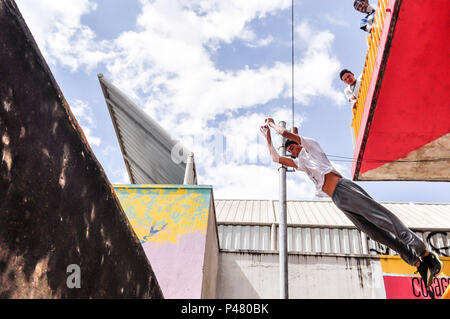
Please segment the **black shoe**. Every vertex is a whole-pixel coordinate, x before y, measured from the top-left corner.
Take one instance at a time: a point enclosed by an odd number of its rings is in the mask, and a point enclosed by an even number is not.
[[[431,284],[432,280],[431,272],[429,269],[428,265],[424,261],[420,261],[420,263],[418,267],[417,266],[417,271],[414,273],[419,273],[427,289]]]
[[[442,271],[443,264],[440,260],[437,254],[431,251],[427,256],[423,257],[417,269],[416,273],[419,272],[423,281],[425,284],[426,288],[430,287],[432,283],[434,277],[438,275]]]
[[[440,260],[438,255],[434,252],[430,252],[430,254],[422,258],[423,261],[427,264],[429,269],[430,269],[431,275],[433,277],[437,276],[442,271],[443,265],[443,264]]]

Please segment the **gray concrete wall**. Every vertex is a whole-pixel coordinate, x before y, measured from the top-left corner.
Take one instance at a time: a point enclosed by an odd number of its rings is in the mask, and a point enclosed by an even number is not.
[[[203,271],[202,294],[202,298],[208,299],[212,298],[216,298],[217,286],[218,271],[219,265],[219,242],[218,238],[216,218],[215,213],[215,208],[213,199],[213,195],[211,195],[210,211],[209,212],[208,223],[205,252]]]
[[[386,298],[380,264],[378,258],[353,257],[340,255],[335,256],[322,254],[311,255],[305,254],[289,254],[288,258],[289,268],[289,299],[302,299],[315,298],[319,299]],[[268,252],[244,251],[237,252],[221,251],[219,258],[219,271],[217,287],[217,298],[268,299],[276,299],[280,298],[279,280],[278,254]]]
[[[59,88],[20,14],[13,0],[0,0],[0,200],[0,298],[163,298],[162,294],[149,262],[121,207],[101,166],[96,159]],[[79,272],[69,268],[69,264],[79,266]]]

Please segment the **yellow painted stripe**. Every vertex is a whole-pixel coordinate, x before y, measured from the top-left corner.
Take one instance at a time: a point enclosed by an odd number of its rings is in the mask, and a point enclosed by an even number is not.
[[[388,0],[378,0],[378,7],[372,27],[370,36],[368,38],[368,45],[369,47],[367,52],[359,91],[356,104],[356,110],[354,110],[353,119],[351,125],[353,127],[355,140],[357,140],[363,114],[373,70],[383,27],[384,27],[385,13],[385,9],[388,3]]]
[[[446,290],[443,296],[442,295],[442,299],[450,299],[450,285],[449,285]]]
[[[380,262],[383,273],[390,274],[396,274],[415,275],[414,272],[417,271],[416,267],[411,266],[405,262],[398,256],[380,255]],[[444,263],[443,270],[439,276],[450,276],[450,257],[440,257],[440,260]]]

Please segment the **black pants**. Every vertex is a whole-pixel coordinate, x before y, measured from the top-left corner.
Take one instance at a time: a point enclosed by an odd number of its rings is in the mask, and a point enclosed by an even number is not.
[[[335,204],[355,225],[358,229],[374,240],[388,247],[398,253],[404,261],[413,266],[419,261],[419,256],[425,252],[426,248],[425,244],[391,212],[383,206],[375,201],[359,186],[353,182],[347,179],[341,179],[337,184],[331,199]]]

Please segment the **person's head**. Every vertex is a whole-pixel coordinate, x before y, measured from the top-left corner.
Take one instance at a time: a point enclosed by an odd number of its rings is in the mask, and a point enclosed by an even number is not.
[[[364,13],[369,13],[373,11],[374,10],[370,5],[368,1],[369,0],[355,0],[353,4],[354,8],[358,11]]]
[[[353,73],[349,70],[347,69],[343,69],[340,73],[340,79],[345,83],[349,85],[355,84],[356,80]]]
[[[285,147],[286,151],[288,151],[294,157],[298,157],[298,155],[300,152],[302,147],[296,142],[291,140],[287,140],[285,143]]]

